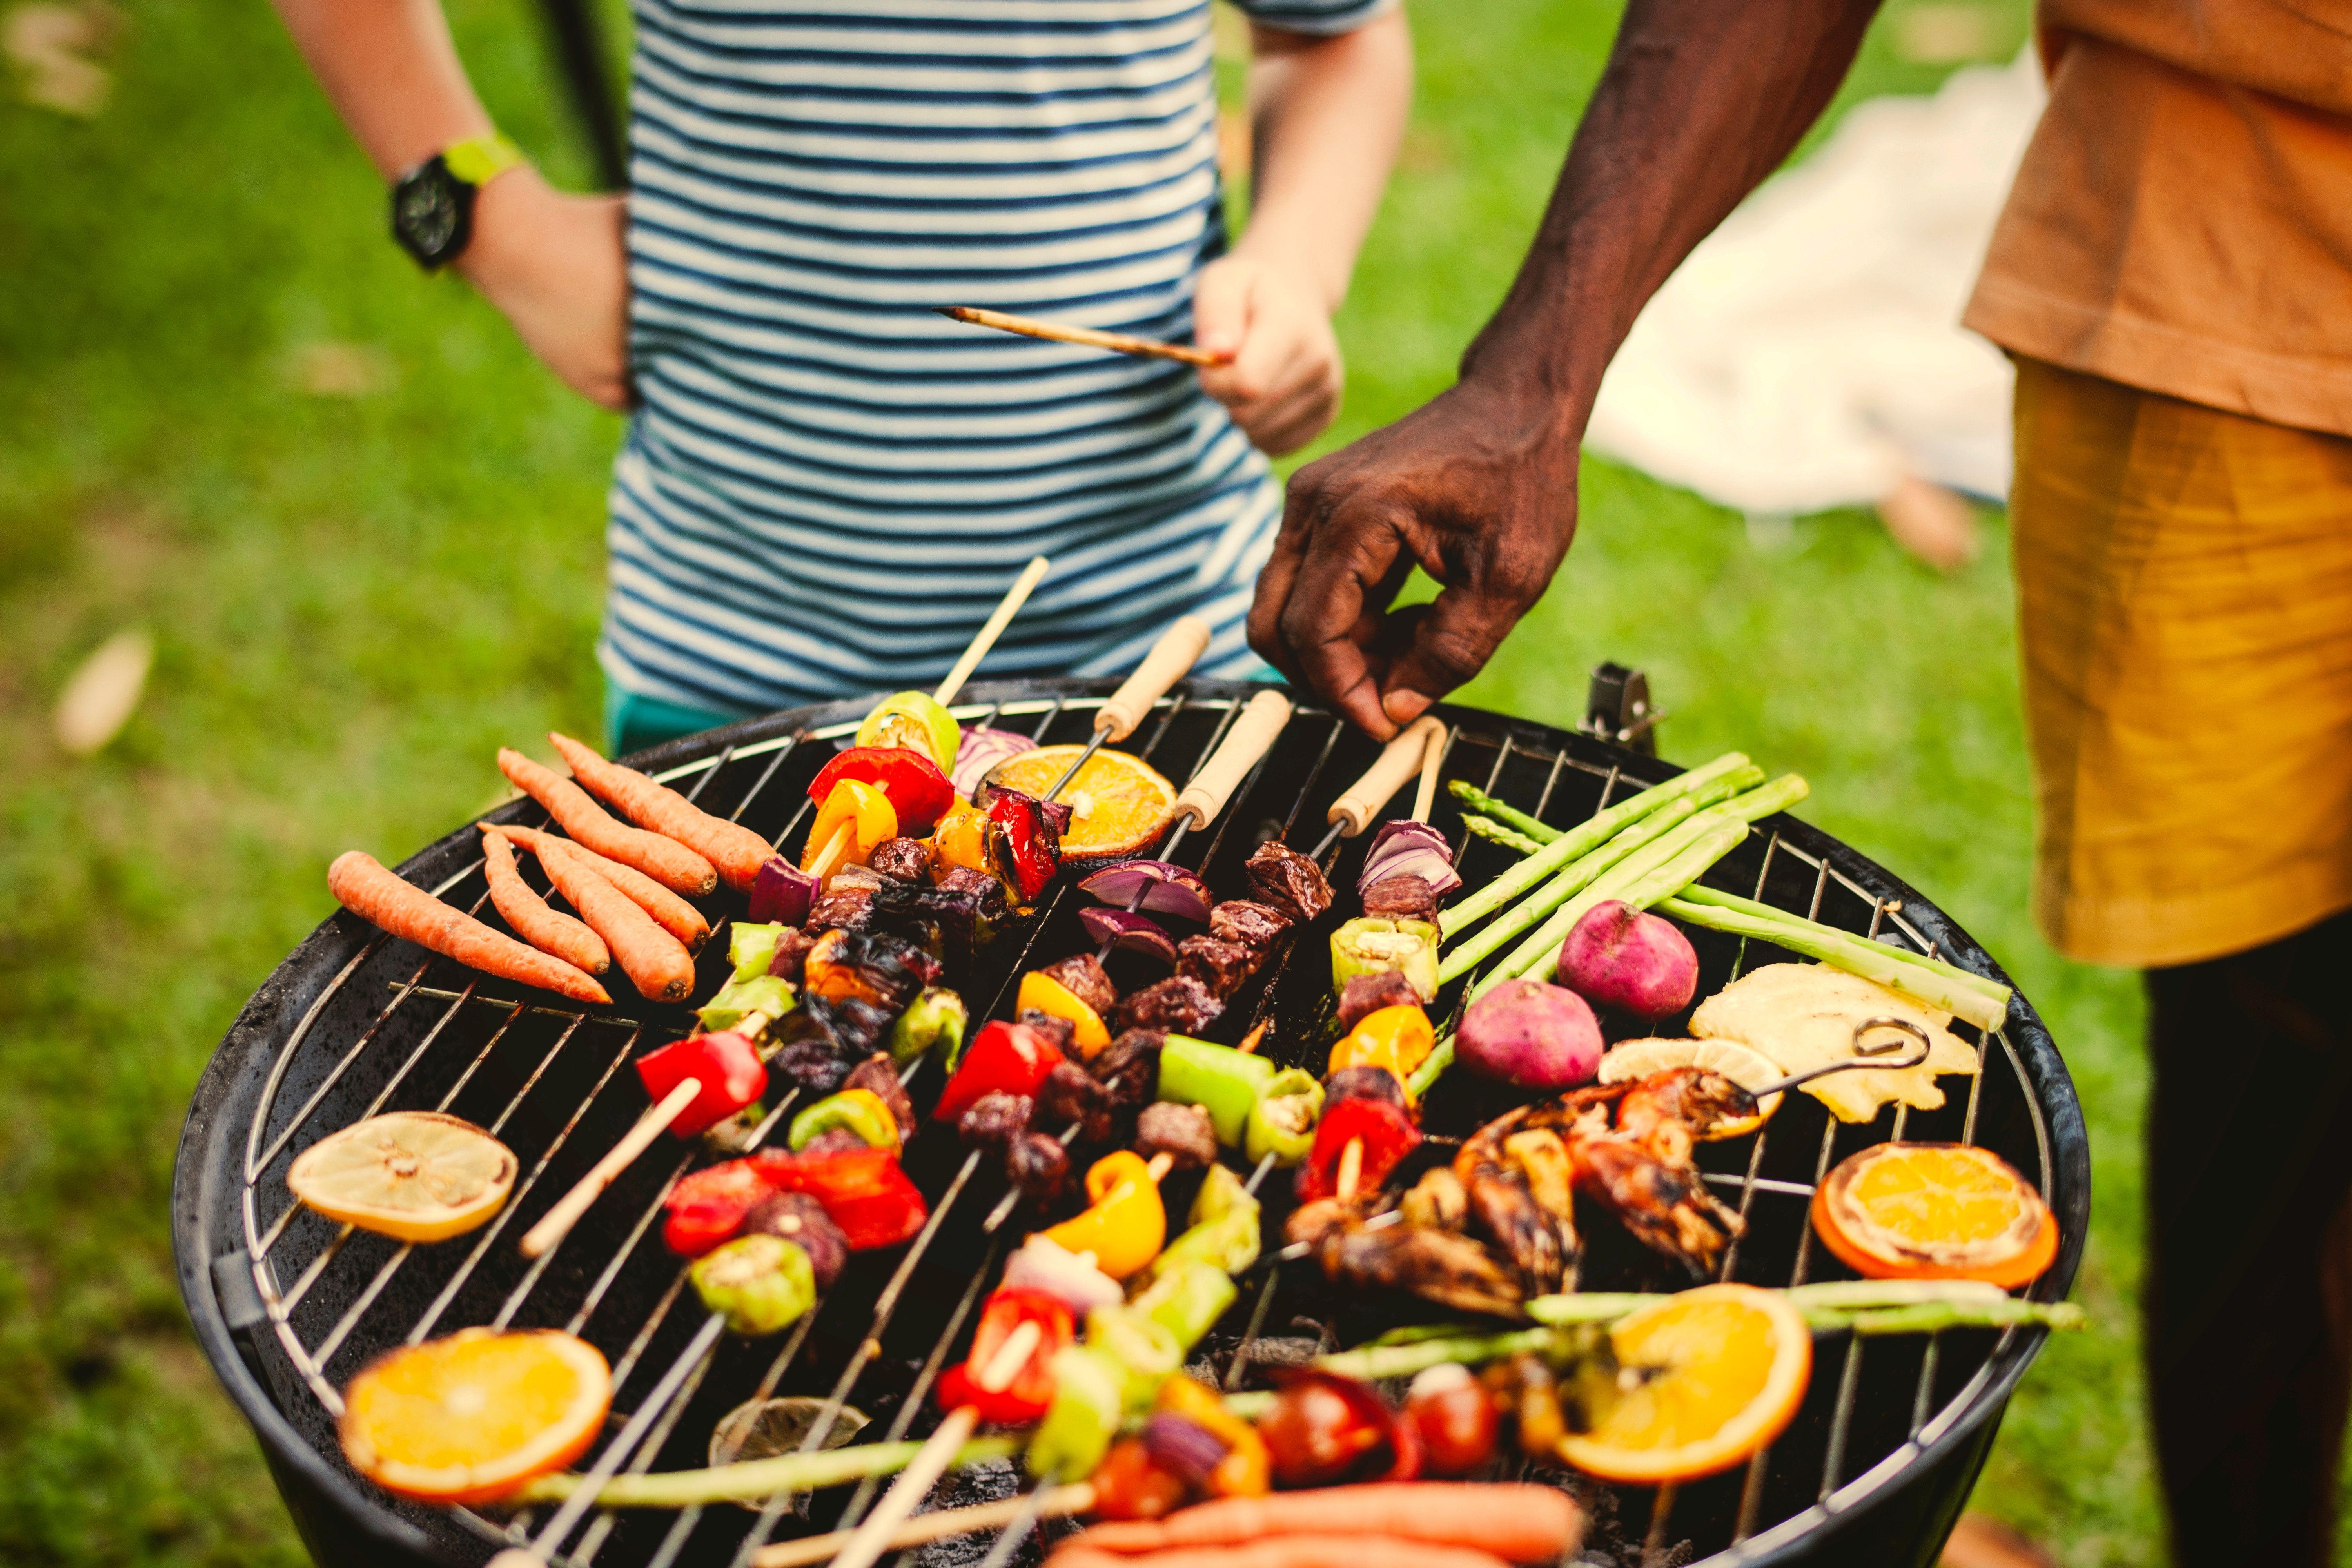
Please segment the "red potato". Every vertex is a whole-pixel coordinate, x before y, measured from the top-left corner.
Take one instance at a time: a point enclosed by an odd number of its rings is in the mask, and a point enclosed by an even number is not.
[[[1501,981],[1468,1005],[1456,1030],[1456,1058],[1479,1075],[1528,1089],[1556,1090],[1574,1087],[1594,1077],[1605,1043],[1591,1007],[1573,991],[1523,976]]]
[[[1585,912],[1565,939],[1557,962],[1556,979],[1597,1006],[1614,1008],[1651,1021],[1675,1014],[1690,1004],[1697,982],[1699,963],[1690,942],[1674,923],[1620,900],[1608,900]]]
[[[494,905],[516,933],[534,947],[593,974],[603,974],[611,967],[608,948],[593,931],[579,921],[553,910],[522,879],[508,839],[487,826],[482,830],[486,874]]]
[[[696,978],[693,961],[684,946],[604,879],[563,839],[548,839],[538,847],[539,858],[556,888],[610,948],[613,957],[641,994],[654,1001],[684,1001],[691,992]]]
[[[515,844],[536,853],[543,841],[563,845],[637,905],[692,952],[698,952],[711,932],[707,921],[690,903],[640,871],[600,855],[577,843],[536,829],[499,825],[491,829]]]
[[[608,761],[588,745],[552,731],[549,737],[583,786],[641,827],[677,840],[707,858],[731,889],[749,894],[772,848],[763,837],[733,822],[706,813],[680,795],[635,770]]]
[[[1365,1534],[1292,1534],[1231,1544],[1179,1547],[1132,1555],[1088,1549],[1089,1530],[1047,1557],[1047,1568],[1507,1568],[1505,1560],[1477,1549]]]
[[[592,977],[570,964],[497,931],[401,879],[365,853],[354,850],[338,857],[328,872],[331,890],[343,906],[388,932],[480,971],[589,1003],[610,1004],[610,995]]]
[[[638,869],[674,892],[699,897],[715,889],[718,876],[709,862],[687,847],[663,836],[623,824],[611,816],[576,784],[520,752],[502,747],[499,753],[499,765],[509,781],[537,800],[575,841],[602,855]]]
[[[1550,1563],[1573,1552],[1580,1543],[1584,1518],[1574,1500],[1549,1487],[1525,1484],[1416,1481],[1372,1483],[1216,1500],[1184,1509],[1161,1520],[1097,1523],[1050,1559],[1061,1568],[1079,1568],[1063,1560],[1074,1548],[1098,1561],[1098,1568],[1161,1559],[1115,1554],[1168,1552],[1171,1549],[1227,1547],[1284,1536],[1320,1541],[1344,1538],[1359,1548],[1377,1546],[1381,1536],[1419,1554],[1445,1544],[1468,1549],[1470,1554],[1530,1563]]]

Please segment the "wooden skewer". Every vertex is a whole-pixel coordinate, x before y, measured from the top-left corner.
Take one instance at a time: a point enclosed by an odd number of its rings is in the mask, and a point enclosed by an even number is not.
[[[1446,747],[1449,732],[1444,723],[1425,715],[1414,727],[1427,726],[1425,748],[1412,820],[1427,823],[1433,806],[1441,766]]]
[[[1360,1184],[1363,1155],[1362,1140],[1358,1138],[1349,1140],[1341,1152],[1335,1181],[1336,1196],[1343,1202],[1352,1198]]]
[[[890,1538],[884,1550],[895,1552],[960,1535],[1001,1529],[1034,1509],[1031,1498],[1017,1496],[1009,1499],[910,1517]],[[856,1531],[841,1530],[761,1548],[752,1558],[753,1568],[807,1568],[833,1558],[844,1549]],[[1092,1507],[1097,1493],[1090,1483],[1080,1482],[1054,1488],[1034,1508],[1035,1517],[1058,1518],[1084,1512]]]
[[[1191,346],[1041,321],[979,308],[954,306],[935,308],[937,312],[958,321],[1035,338],[1096,348],[1136,356],[1169,360],[1206,368],[1231,364],[1234,355],[1213,353]]]
[[[933,694],[935,700],[943,707],[950,704],[1049,569],[1049,559],[1042,555],[1032,559],[972,641]]]
[[[646,1111],[625,1135],[522,1237],[519,1247],[524,1258],[536,1258],[555,1246],[618,1175],[664,1131],[702,1091],[699,1079],[688,1078],[677,1084],[664,1100]]]

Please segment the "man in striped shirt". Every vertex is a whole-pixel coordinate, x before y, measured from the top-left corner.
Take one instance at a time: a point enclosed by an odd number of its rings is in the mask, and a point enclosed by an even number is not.
[[[367,153],[397,186],[394,231],[429,265],[454,263],[568,383],[607,405],[635,410],[611,489],[611,583],[600,649],[614,742],[625,750],[755,711],[935,680],[1031,555],[1055,565],[982,673],[1107,673],[1132,664],[1170,618],[1192,611],[1214,628],[1202,673],[1257,673],[1242,625],[1282,508],[1266,458],[1307,442],[1337,414],[1342,371],[1330,324],[1393,159],[1410,92],[1410,45],[1394,0],[1239,0],[1252,26],[1255,204],[1245,235],[1227,249],[1207,0],[636,0],[630,196],[560,195],[488,130],[433,0],[278,0],[297,41]],[[1210,372],[972,330],[931,313],[938,304],[974,304],[1235,353],[1232,365]]]

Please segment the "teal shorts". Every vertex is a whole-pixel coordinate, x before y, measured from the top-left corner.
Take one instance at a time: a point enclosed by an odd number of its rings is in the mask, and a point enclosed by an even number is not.
[[[604,723],[609,755],[618,757],[652,747],[680,737],[736,722],[749,715],[701,710],[625,691],[608,681],[605,688]]]

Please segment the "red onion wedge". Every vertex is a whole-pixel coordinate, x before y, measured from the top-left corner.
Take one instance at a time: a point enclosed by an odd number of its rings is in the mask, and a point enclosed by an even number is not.
[[[1432,895],[1440,898],[1460,889],[1464,884],[1454,869],[1452,850],[1444,837],[1429,824],[1400,817],[1382,824],[1368,851],[1358,884],[1360,893],[1381,880],[1402,875],[1416,876],[1430,884]]]
[[[1205,883],[1192,871],[1165,861],[1137,858],[1115,863],[1084,879],[1078,886],[1103,903],[1121,909],[1135,908],[1200,922],[1209,920],[1213,898]]]
[[[1109,942],[1112,946],[1149,954],[1173,970],[1180,957],[1174,942],[1161,927],[1145,916],[1120,909],[1098,907],[1083,910],[1080,918],[1087,931],[1099,943]]]
[[[1035,740],[1013,731],[973,726],[963,729],[950,779],[957,793],[981,805],[974,797],[987,773],[1010,757],[1037,747]]]
[[[762,864],[750,895],[748,919],[754,923],[780,922],[797,927],[806,917],[818,887],[817,880],[780,855],[773,855]]]

